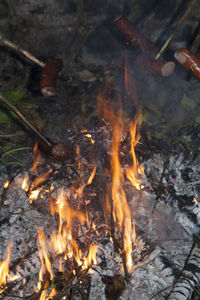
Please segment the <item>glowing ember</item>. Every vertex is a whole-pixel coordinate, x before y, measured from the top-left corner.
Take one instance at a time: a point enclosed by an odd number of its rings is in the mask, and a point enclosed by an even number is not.
[[[8,181],[4,183],[4,189],[7,189],[8,188],[10,183],[8,182],[10,181]]]
[[[194,196],[193,201],[194,203],[198,203],[198,201]]]
[[[85,134],[84,136],[88,138],[90,140],[91,144],[94,144],[96,142],[92,139],[92,135],[90,134]]]
[[[21,186],[23,190],[27,192],[29,190],[29,186],[28,181],[29,180],[28,176],[26,176],[23,181],[22,186]]]
[[[30,204],[32,204],[33,200],[36,200],[37,199],[39,194],[41,190],[41,189],[36,190],[30,191],[28,198],[29,197]]]

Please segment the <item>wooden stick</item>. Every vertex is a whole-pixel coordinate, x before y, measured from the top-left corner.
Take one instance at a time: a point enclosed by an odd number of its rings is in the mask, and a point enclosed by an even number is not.
[[[11,109],[17,116],[20,121],[26,125],[31,132],[32,132],[41,140],[49,147],[51,148],[54,145],[45,137],[31,124],[19,110],[13,105],[0,93],[0,98],[4,105],[5,105]]]
[[[6,39],[0,34],[0,45],[1,45],[15,51],[20,54],[21,54],[27,58],[31,61],[37,64],[41,67],[44,68],[46,64],[35,57],[29,52],[25,50],[24,50],[15,44]]]
[[[177,25],[174,29],[173,31],[167,40],[161,48],[157,54],[155,58],[157,60],[161,56],[168,46],[175,35],[178,31],[185,20],[189,15],[193,7],[194,7],[198,0],[193,0],[189,5],[186,11],[182,17],[179,21]]]

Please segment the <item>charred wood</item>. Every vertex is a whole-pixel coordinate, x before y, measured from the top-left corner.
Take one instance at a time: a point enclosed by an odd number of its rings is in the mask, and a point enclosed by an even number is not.
[[[178,280],[175,284],[172,290],[167,299],[170,300],[184,300],[191,299],[193,293],[195,288],[199,285],[200,281],[200,246],[199,241],[194,243],[189,256],[186,262],[182,272],[181,275]]]

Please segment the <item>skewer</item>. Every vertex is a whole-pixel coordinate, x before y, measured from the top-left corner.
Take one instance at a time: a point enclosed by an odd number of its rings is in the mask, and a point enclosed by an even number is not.
[[[11,109],[17,116],[20,122],[26,125],[28,129],[36,135],[39,139],[41,141],[49,148],[47,149],[43,149],[44,152],[48,153],[49,158],[50,158],[56,161],[57,162],[61,162],[65,161],[68,156],[68,150],[65,144],[59,143],[54,143],[50,141],[37,130],[26,118],[17,108],[13,105],[0,93],[0,99],[3,103],[3,104]]]
[[[0,45],[11,49],[12,50],[13,50],[18,53],[21,54],[27,58],[31,61],[37,64],[41,67],[44,68],[46,64],[35,57],[29,52],[21,48],[12,42],[6,39],[0,34]]]
[[[26,118],[21,112],[2,95],[2,93],[0,93],[0,98],[4,105],[10,108],[17,116],[20,121],[27,126],[30,131],[32,132],[42,141],[49,147],[51,148],[53,145],[53,143],[52,143],[37,130]]]
[[[185,20],[189,15],[191,11],[197,2],[199,0],[193,0],[189,5],[187,9],[182,17],[179,21],[177,25],[174,29],[170,36],[169,37],[161,48],[158,52],[156,56],[155,57],[156,60],[159,59],[159,58],[163,53],[166,49],[174,37],[175,35],[178,31]]]

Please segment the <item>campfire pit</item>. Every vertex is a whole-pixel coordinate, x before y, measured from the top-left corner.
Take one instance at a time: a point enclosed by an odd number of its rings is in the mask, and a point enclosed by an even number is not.
[[[39,131],[31,130],[51,146],[45,158],[41,152],[41,143],[36,142],[32,153],[28,153],[26,164],[31,166],[12,171],[9,177],[6,166],[0,166],[1,175],[0,180],[0,299],[59,299],[120,300],[135,299],[147,300],[154,299],[199,299],[200,265],[200,251],[199,232],[200,218],[199,161],[199,142],[198,87],[196,82],[178,81],[180,74],[173,56],[169,52],[160,60],[154,59],[159,45],[154,38],[147,38],[150,27],[143,30],[139,20],[133,24],[131,20],[135,19],[126,13],[125,0],[117,4],[111,1],[112,6],[103,3],[109,14],[114,6],[116,10],[110,19],[102,21],[101,16],[91,17],[99,23],[93,27],[89,21],[85,24],[82,5],[88,6],[81,1],[81,7],[77,9],[77,20],[74,16],[77,7],[70,2],[66,9],[72,11],[70,17],[76,25],[80,22],[81,36],[72,30],[71,50],[72,56],[61,53],[49,54],[43,46],[43,53],[35,52],[38,56],[47,55],[46,64],[0,35],[1,45],[9,47],[20,55],[24,55],[44,68],[39,85],[44,96],[55,97],[42,104],[43,114],[52,107],[51,125],[54,130],[43,128],[44,136]],[[91,111],[92,118],[89,127],[77,122],[82,112],[83,120],[89,114],[90,96],[96,99],[97,90],[98,98],[97,112]],[[173,45],[171,50],[175,55],[181,51],[192,57],[192,63],[185,68],[193,72],[194,63],[200,61],[182,45],[179,50]],[[191,130],[179,124],[188,118],[194,119]],[[95,53],[97,37],[108,45],[103,52],[101,42],[97,42],[99,50]],[[169,93],[157,97],[157,86]],[[78,109],[73,107],[80,95],[81,103]],[[67,109],[73,117],[67,121]],[[60,129],[56,131],[55,123],[61,124]],[[60,16],[60,4],[56,3],[56,7]],[[70,104],[63,102],[66,98],[71,100]],[[51,143],[46,136],[50,136],[55,143]],[[42,18],[43,29],[47,22]],[[155,38],[159,31],[158,27],[155,31]],[[169,117],[169,127],[165,122]],[[58,152],[60,159],[55,159]],[[57,27],[60,36],[61,29]],[[63,66],[63,73],[59,74]]]
[[[121,112],[116,114],[111,107],[104,107],[104,120],[107,124],[90,132],[83,130],[78,134],[71,134],[71,141],[76,149],[76,155],[70,164],[58,165],[51,162],[47,163],[40,155],[39,150],[35,147],[33,168],[18,174],[8,183],[5,177],[1,178],[3,189],[1,203],[1,237],[3,241],[1,251],[7,253],[1,263],[0,270],[6,280],[1,281],[1,298],[13,299],[17,297],[45,299],[60,299],[64,297],[68,299],[99,299],[99,295],[104,299],[126,299],[147,299],[162,299],[172,291],[170,295],[186,292],[190,295],[198,281],[198,270],[191,274],[186,264],[195,264],[194,260],[198,259],[199,245],[192,235],[197,235],[199,223],[191,220],[188,211],[198,217],[200,212],[198,201],[194,199],[185,207],[180,208],[181,201],[177,195],[181,184],[179,178],[174,185],[174,193],[166,189],[160,197],[152,189],[151,181],[153,176],[153,188],[157,192],[156,186],[171,180],[171,167],[177,170],[181,160],[172,153],[169,159],[169,176],[165,169],[164,157],[159,153],[144,162],[145,176],[142,167],[136,159],[135,150],[140,139],[139,126],[140,112],[136,116],[134,122],[130,124],[129,133],[125,129]],[[94,154],[99,148],[101,144],[104,155],[96,162]],[[161,183],[162,172],[166,172]],[[178,287],[173,290],[174,282]]]

